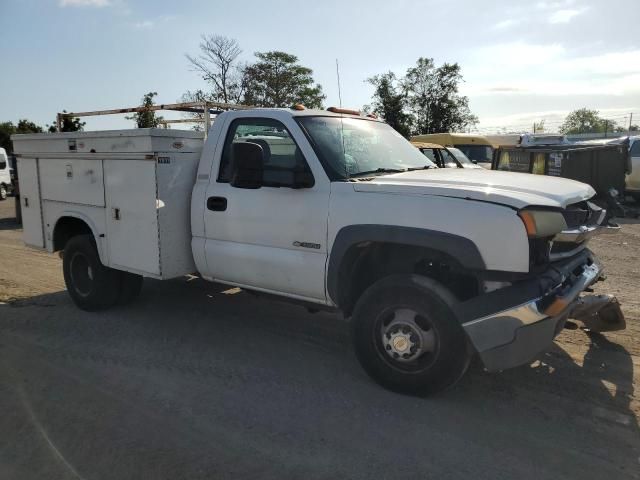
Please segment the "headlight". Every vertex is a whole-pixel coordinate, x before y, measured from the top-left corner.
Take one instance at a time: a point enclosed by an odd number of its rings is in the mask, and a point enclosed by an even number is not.
[[[561,212],[548,210],[542,210],[527,209],[517,212],[524,224],[528,237],[533,238],[541,238],[553,236],[562,231],[567,229],[567,224]]]

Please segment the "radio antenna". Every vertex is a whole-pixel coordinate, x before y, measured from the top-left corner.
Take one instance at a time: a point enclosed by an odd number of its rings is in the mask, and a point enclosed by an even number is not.
[[[339,65],[338,60],[336,57],[336,71],[337,79],[338,91],[339,101],[339,105],[342,109],[342,105],[341,88],[340,80]]]

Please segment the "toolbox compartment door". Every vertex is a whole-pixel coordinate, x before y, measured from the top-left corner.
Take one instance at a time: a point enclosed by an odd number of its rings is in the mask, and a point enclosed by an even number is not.
[[[156,167],[155,160],[132,160],[125,159],[104,161],[105,190],[106,194],[107,242],[111,267],[123,270],[154,276],[161,275],[159,247],[159,237],[157,208]]]
[[[44,248],[44,239],[39,180],[38,167],[39,160],[35,158],[18,158],[18,171],[20,186],[20,195],[23,229],[23,240],[27,245],[39,248]]]
[[[49,158],[40,162],[41,190],[43,200],[49,200],[70,203],[103,207],[105,204],[103,182],[102,159],[83,159],[70,157],[65,159],[57,158]]]

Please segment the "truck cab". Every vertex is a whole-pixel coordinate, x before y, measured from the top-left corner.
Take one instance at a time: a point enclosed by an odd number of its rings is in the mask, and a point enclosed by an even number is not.
[[[441,390],[455,383],[464,373],[473,354],[479,355],[487,370],[494,371],[524,364],[549,345],[571,315],[599,331],[624,328],[624,318],[614,296],[589,296],[582,293],[602,278],[603,266],[588,249],[588,238],[607,231],[605,212],[589,201],[595,192],[587,185],[570,180],[479,169],[440,169],[392,128],[377,119],[338,109],[313,111],[299,107],[291,109],[250,109],[220,113],[204,141],[194,133],[152,129],[17,136],[13,140],[19,155],[26,244],[63,253],[63,271],[71,299],[82,309],[93,311],[132,301],[140,291],[143,276],[164,280],[195,272],[205,279],[287,299],[311,307],[341,312],[349,320],[355,353],[368,374],[387,389],[422,395]]]
[[[423,134],[410,137],[411,141],[433,143],[448,147],[458,148],[465,156],[478,165],[486,169],[491,169],[491,165],[496,145],[485,137],[480,135],[460,133],[436,133],[432,134]]]
[[[420,151],[440,168],[483,168],[477,165],[477,162],[469,160],[463,152],[454,147],[444,147],[437,144],[412,141],[412,145]]]

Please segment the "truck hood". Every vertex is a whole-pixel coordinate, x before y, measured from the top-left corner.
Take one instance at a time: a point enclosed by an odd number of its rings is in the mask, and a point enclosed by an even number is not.
[[[360,192],[420,195],[434,195],[469,199],[497,203],[516,208],[521,208],[534,205],[564,208],[568,205],[591,198],[596,193],[589,185],[572,180],[556,177],[512,172],[492,171],[481,169],[461,169],[448,168],[435,170],[422,170],[379,176],[369,180],[363,180],[354,184],[354,189]]]

